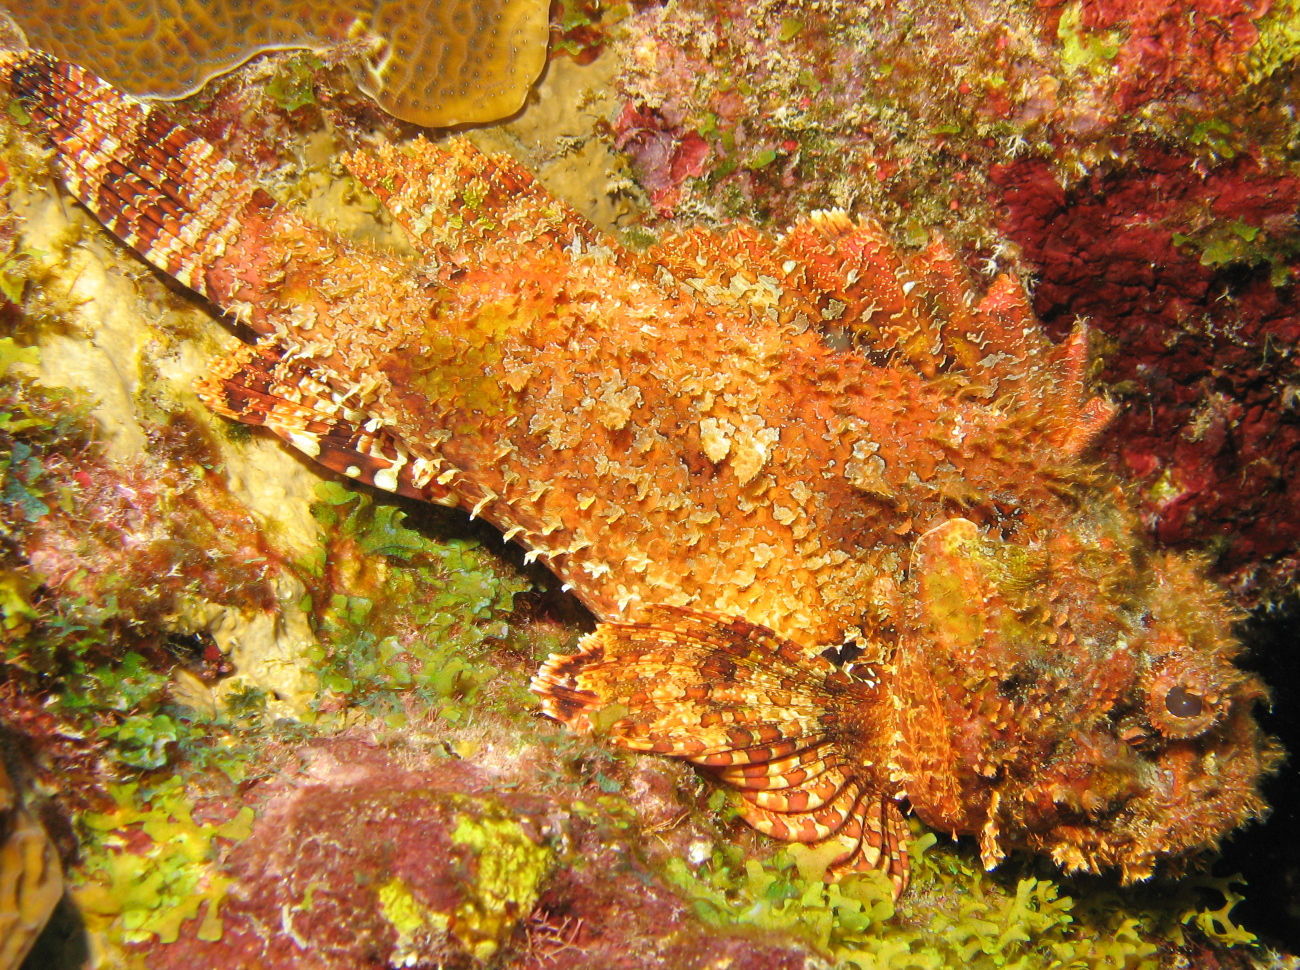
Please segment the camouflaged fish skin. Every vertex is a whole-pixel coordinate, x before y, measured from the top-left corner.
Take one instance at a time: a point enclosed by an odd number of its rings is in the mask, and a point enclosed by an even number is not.
[[[875,867],[906,886],[906,809],[940,831],[976,834],[989,867],[1015,847],[1047,853],[1070,872],[1118,867],[1127,881],[1147,877],[1161,858],[1185,858],[1264,810],[1257,782],[1281,757],[1251,716],[1266,688],[1234,667],[1233,610],[1190,560],[1149,549],[1121,488],[1082,457],[1113,409],[1087,392],[1088,337],[1082,326],[1060,346],[1043,336],[1019,283],[1004,275],[980,296],[941,241],[919,254],[900,251],[878,225],[837,212],[815,213],[777,239],[743,225],[724,235],[689,229],[637,254],[604,237],[507,157],[482,155],[463,140],[390,146],[344,159],[352,173],[386,204],[422,255],[415,261],[349,244],[273,201],[200,137],[66,63],[25,52],[0,59],[17,95],[52,137],[64,182],[126,245],[251,329],[258,343],[215,365],[201,393],[215,411],[271,430],[330,469],[393,492],[468,509],[540,558],[603,622],[573,655],[553,656],[532,681],[546,714],[626,748],[688,758],[736,789],[745,819],[776,838],[839,845],[829,876]]]

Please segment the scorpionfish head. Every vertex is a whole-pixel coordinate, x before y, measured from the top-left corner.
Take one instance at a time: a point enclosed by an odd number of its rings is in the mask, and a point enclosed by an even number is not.
[[[1069,872],[1119,868],[1125,882],[1149,877],[1160,859],[1181,860],[1266,810],[1257,785],[1281,760],[1280,748],[1255,724],[1253,707],[1268,698],[1263,684],[1231,663],[1241,647],[1230,631],[1234,616],[1222,593],[1183,556],[1147,554],[1123,523],[1081,519],[1078,526],[1034,543],[1000,541],[965,519],[950,519],[922,536],[913,551],[912,576],[916,586],[915,644],[901,643],[896,663],[899,691],[900,772],[915,810],[926,823],[943,830],[978,834],[985,865],[992,866],[1012,847],[1048,853]]]

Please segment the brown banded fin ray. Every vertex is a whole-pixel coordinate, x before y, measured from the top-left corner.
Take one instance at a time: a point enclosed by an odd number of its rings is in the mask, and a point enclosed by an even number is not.
[[[264,427],[325,467],[353,479],[396,494],[447,505],[457,505],[455,493],[437,480],[445,468],[436,458],[415,456],[400,437],[394,435],[343,395],[316,380],[309,367],[299,362],[284,360],[278,353],[261,347],[245,346],[229,357],[215,363],[211,377],[196,386],[201,399],[212,411],[242,423]]]
[[[737,619],[667,607],[645,609],[638,624],[602,624],[580,642],[575,655],[553,655],[534,676],[531,689],[541,697],[544,713],[578,730],[597,731],[614,744],[634,750],[675,755],[712,769],[718,779],[739,789],[738,811],[753,827],[777,839],[806,843],[836,839],[844,847],[827,876],[832,879],[840,869],[862,871],[879,867],[888,872],[897,895],[906,885],[906,866],[887,851],[904,843],[897,831],[890,841],[880,820],[897,807],[869,789],[837,751],[835,703],[826,681],[843,676],[833,665],[760,626]]]

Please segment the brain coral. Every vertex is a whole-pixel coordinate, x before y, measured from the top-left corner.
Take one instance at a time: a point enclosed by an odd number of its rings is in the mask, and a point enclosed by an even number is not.
[[[325,49],[369,35],[377,39],[365,58],[359,86],[386,110],[402,119],[432,127],[495,120],[516,111],[545,63],[548,0],[428,0],[413,3],[390,0],[335,0],[325,3],[297,3],[286,0],[105,0],[91,4],[72,0],[7,0],[8,9],[33,46],[80,63],[136,94],[166,98],[184,97],[263,51],[294,48]]]

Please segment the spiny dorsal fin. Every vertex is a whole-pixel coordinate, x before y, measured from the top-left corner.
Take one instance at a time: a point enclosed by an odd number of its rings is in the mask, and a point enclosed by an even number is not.
[[[631,264],[637,258],[603,233],[569,204],[551,194],[519,163],[504,153],[485,154],[461,136],[436,144],[420,137],[400,148],[384,143],[374,152],[353,152],[342,158],[349,170],[379,198],[411,236],[413,244],[437,263],[445,260],[472,265],[484,247],[571,247],[576,239],[582,248],[604,247],[619,264]]]
[[[877,222],[851,219],[840,210],[813,213],[808,219],[795,225],[782,241],[781,253],[806,265],[810,282],[830,298],[821,318],[851,333],[871,352],[909,359],[922,373],[932,377],[944,362],[938,335],[940,322],[928,309],[917,289],[920,278]]]
[[[835,211],[818,213],[793,228],[782,241],[781,253],[806,266],[809,279],[842,310],[836,317],[871,354],[906,359],[928,378],[943,373],[958,374],[985,398],[1002,401],[1005,408],[1049,424],[1049,438],[1071,459],[1081,453],[1113,416],[1114,406],[1087,393],[1087,331],[1080,327],[1063,343],[1055,346],[1040,326],[1023,285],[1009,274],[1000,275],[982,296],[978,296],[964,268],[941,238],[916,255],[900,251],[877,224]]]

